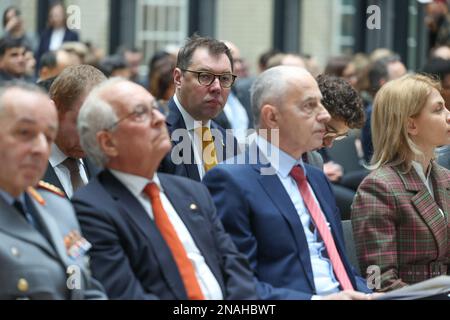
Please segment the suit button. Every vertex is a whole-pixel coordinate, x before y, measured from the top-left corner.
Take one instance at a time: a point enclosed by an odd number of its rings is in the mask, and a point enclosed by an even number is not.
[[[19,280],[17,284],[17,289],[18,287],[19,291],[23,292],[27,292],[29,288],[29,285],[26,279],[22,278],[20,279]]]
[[[190,205],[190,209],[192,210],[196,210],[197,209],[197,205],[193,203]]]
[[[20,255],[20,254],[19,250],[15,247],[11,247],[11,254],[15,257],[19,257]]]

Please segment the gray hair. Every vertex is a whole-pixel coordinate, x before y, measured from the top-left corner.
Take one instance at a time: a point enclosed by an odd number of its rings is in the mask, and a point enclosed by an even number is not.
[[[3,109],[3,97],[4,95],[9,89],[16,88],[26,91],[31,92],[42,94],[46,96],[48,96],[46,92],[40,87],[38,85],[17,80],[13,80],[4,83],[0,85],[0,113]]]
[[[289,89],[288,83],[292,78],[293,75],[298,75],[304,73],[308,73],[306,69],[294,66],[278,66],[268,69],[260,74],[253,84],[250,90],[251,94],[251,105],[254,116],[256,129],[259,125],[261,109],[265,104],[269,104],[278,106],[283,105],[286,94]]]
[[[103,82],[94,88],[87,97],[80,110],[77,121],[77,127],[82,148],[88,156],[97,166],[104,167],[108,160],[108,158],[103,152],[97,140],[97,133],[111,127],[118,119],[116,114],[112,105],[105,100],[104,95],[105,91],[118,83],[127,81],[126,79],[114,77]],[[115,127],[109,130],[115,130]]]

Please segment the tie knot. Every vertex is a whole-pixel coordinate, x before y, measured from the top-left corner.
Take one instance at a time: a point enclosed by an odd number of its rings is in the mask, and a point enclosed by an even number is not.
[[[79,166],[79,160],[71,157],[67,157],[62,163],[71,173],[74,172],[76,173],[80,171]]]
[[[304,171],[301,166],[297,165],[293,167],[290,173],[290,174],[294,179],[294,180],[298,182],[302,182],[306,180],[306,178],[304,172]]]
[[[150,183],[145,186],[144,191],[150,198],[151,199],[159,198],[160,189],[159,188],[156,184],[157,183]]]
[[[213,139],[211,130],[207,127],[200,127],[196,129],[197,134],[199,135],[203,142],[204,141],[212,141]]]

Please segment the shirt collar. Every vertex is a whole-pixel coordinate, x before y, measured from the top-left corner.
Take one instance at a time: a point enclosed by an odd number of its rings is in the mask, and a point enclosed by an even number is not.
[[[162,193],[163,190],[160,181],[156,173],[154,174],[153,178],[149,180],[149,179],[144,177],[131,174],[116,170],[109,169],[114,176],[123,184],[128,188],[135,197],[141,196],[142,193],[147,184],[154,182],[159,188]]]
[[[176,93],[173,98],[175,103],[181,114],[185,123],[186,127],[187,130],[192,131],[197,127],[199,126],[200,121],[195,120],[185,109],[181,104],[177,97]],[[208,120],[208,121],[205,126],[209,128],[211,127],[211,120]]]
[[[304,166],[303,162],[301,158],[297,160],[285,152],[269,142],[264,138],[258,134],[256,140],[258,147],[263,154],[277,172],[282,178],[287,178],[289,175],[293,167],[297,165],[300,165],[304,171],[306,176],[306,170]]]
[[[55,143],[53,143],[51,149],[51,153],[49,159],[49,161],[52,167],[54,168],[61,164],[61,163],[67,159],[67,157],[59,148]]]
[[[0,190],[0,197],[4,199],[8,205],[13,205],[13,204],[16,199],[23,203],[24,203],[25,198],[24,197],[24,193],[22,193],[18,196],[20,197],[14,198],[12,195],[5,191],[1,189]]]
[[[432,163],[428,166],[428,169],[425,176],[422,164],[416,161],[412,161],[411,163],[413,167],[423,182],[426,183],[429,179],[431,173]]]

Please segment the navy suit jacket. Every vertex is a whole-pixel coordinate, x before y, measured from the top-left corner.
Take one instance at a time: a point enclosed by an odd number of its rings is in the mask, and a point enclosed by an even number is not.
[[[63,191],[67,197],[66,191],[64,189],[54,169],[50,163],[51,162],[48,162],[48,166],[44,176],[42,180],[43,180],[57,187]],[[94,165],[88,158],[83,158],[83,161],[86,172],[88,179],[90,179],[95,176],[99,172],[99,168]]]
[[[189,163],[184,161],[180,164],[175,164],[172,160],[172,151],[177,151],[176,155],[183,156],[183,149],[179,154],[176,146],[180,146],[184,139],[174,140],[175,135],[173,135],[174,131],[178,129],[186,129],[186,125],[181,113],[172,98],[168,103],[169,113],[166,120],[167,127],[172,140],[173,147],[171,152],[168,153],[161,163],[158,171],[186,177],[197,181],[201,181],[198,171],[197,164],[195,163],[193,150],[191,141],[187,134],[183,136],[189,139],[190,151],[190,159]],[[227,133],[223,128],[213,121],[211,121],[211,126],[212,132],[214,129],[221,133],[221,139],[215,139],[215,144],[218,160],[233,157],[239,153],[238,142],[231,133]]]
[[[78,190],[72,199],[84,236],[94,245],[90,252],[92,273],[104,286],[110,298],[117,299],[187,299],[187,295],[175,262],[169,249],[153,221],[138,201],[123,184],[112,175],[109,170],[104,170],[86,186]],[[225,299],[256,299],[256,291],[248,263],[244,256],[238,252],[230,237],[224,230],[207,189],[201,184],[176,175],[157,174],[169,200],[189,231],[209,267],[220,285]]]
[[[316,294],[311,263],[307,241],[299,216],[290,198],[277,175],[262,175],[261,170],[263,166],[259,160],[257,164],[242,164],[238,165],[230,164],[236,159],[231,159],[225,163],[218,165],[206,174],[203,181],[210,191],[225,229],[231,236],[239,250],[247,256],[254,274],[258,292],[261,299],[310,299],[312,295]],[[365,280],[361,278],[350,264],[346,254],[340,215],[328,180],[320,170],[306,164],[307,178],[331,227],[336,245],[354,288],[359,291],[370,292],[365,285]],[[241,158],[237,163],[243,163]]]
[[[49,50],[50,43],[51,37],[53,30],[52,28],[47,28],[41,33],[40,38],[40,40],[38,50],[36,54],[36,60],[39,67],[40,65],[40,60],[41,56]],[[79,41],[79,37],[78,33],[75,32],[67,28],[66,27],[65,33],[63,39],[63,43],[66,42],[77,42]]]

